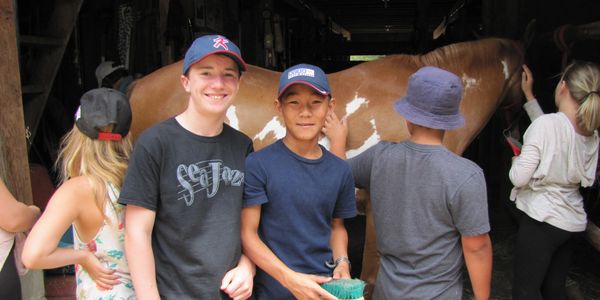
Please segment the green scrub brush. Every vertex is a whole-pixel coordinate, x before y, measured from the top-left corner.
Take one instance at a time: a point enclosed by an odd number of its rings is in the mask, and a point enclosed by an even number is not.
[[[364,290],[366,283],[359,279],[337,279],[321,284],[321,287],[334,296],[341,300],[363,300]]]

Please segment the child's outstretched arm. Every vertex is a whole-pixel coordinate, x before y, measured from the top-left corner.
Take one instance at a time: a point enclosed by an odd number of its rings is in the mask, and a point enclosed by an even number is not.
[[[79,264],[85,269],[100,288],[109,289],[120,283],[118,275],[114,274],[115,271],[105,267],[92,252],[84,250],[76,250],[72,248],[58,248],[60,239],[70,225],[78,219],[83,209],[90,208],[84,203],[92,201],[91,205],[95,208],[95,199],[86,177],[77,177],[67,181],[54,193],[41,217],[32,229],[26,240],[22,256],[22,261],[27,268],[34,269],[47,269],[60,267],[73,264]]]
[[[333,300],[338,299],[319,286],[319,284],[330,281],[331,278],[305,274],[296,272],[287,267],[264,243],[260,238],[258,234],[258,229],[261,213],[261,205],[254,205],[242,209],[241,220],[241,232],[243,251],[255,264],[274,278],[290,291],[297,299],[320,299]]]
[[[348,236],[347,231],[344,224],[344,220],[339,218],[334,218],[332,221],[332,231],[331,235],[330,244],[333,254],[333,260],[338,263],[334,270],[333,275],[333,279],[347,278],[347,279],[351,278],[350,273],[350,263],[348,259],[348,254],[347,250],[348,242]]]
[[[326,116],[325,124],[322,131],[330,141],[330,152],[342,159],[346,159],[346,143],[348,132],[348,126],[346,118],[339,119],[336,114],[333,112]]]
[[[235,300],[243,300],[248,298],[252,295],[253,283],[253,278],[255,274],[255,266],[249,258],[242,254],[239,261],[238,265],[224,275],[220,289],[229,295],[229,297]]]
[[[490,295],[492,270],[492,245],[488,233],[475,236],[462,236],[461,239],[465,261],[471,282],[475,300],[489,299]]]

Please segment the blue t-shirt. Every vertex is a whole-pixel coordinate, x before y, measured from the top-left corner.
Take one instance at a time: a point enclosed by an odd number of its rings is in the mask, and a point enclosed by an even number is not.
[[[326,260],[332,260],[332,252],[330,247],[331,225],[333,218],[350,218],[356,215],[354,180],[349,165],[322,147],[323,155],[318,159],[313,160],[304,158],[289,150],[281,140],[249,155],[246,160],[246,172],[243,207],[261,205],[261,217],[258,233],[262,240],[273,252],[281,260],[290,268],[300,273],[330,275],[331,271],[325,264]],[[293,299],[292,294],[268,274],[258,268],[255,280],[255,294],[258,299]]]

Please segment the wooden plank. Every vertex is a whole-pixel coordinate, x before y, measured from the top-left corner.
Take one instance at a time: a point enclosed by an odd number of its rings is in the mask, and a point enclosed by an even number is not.
[[[0,55],[0,98],[0,137],[4,143],[4,150],[10,177],[7,183],[11,191],[18,200],[28,204],[32,203],[32,198],[24,122],[24,118],[21,94],[21,87],[18,58],[17,42],[15,24],[15,13],[12,0],[0,0],[0,49],[3,49],[3,55]]]
[[[62,45],[45,49],[36,60],[36,63],[31,66],[26,72],[31,75],[31,82],[25,83],[29,86],[45,86],[44,91],[34,96],[25,103],[25,120],[31,135],[29,142],[31,144],[37,131],[39,123],[46,105],[47,99],[53,84],[56,75],[60,66],[65,49],[75,25],[82,4],[82,0],[56,0],[48,24],[45,26],[47,31],[41,34],[46,37]]]
[[[19,39],[20,39],[21,46],[22,45],[29,45],[46,46],[48,47],[65,46],[65,42],[61,39],[48,37],[38,36],[25,35],[21,35]]]

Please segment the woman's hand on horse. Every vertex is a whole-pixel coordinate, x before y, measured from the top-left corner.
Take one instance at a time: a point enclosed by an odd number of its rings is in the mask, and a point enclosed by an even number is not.
[[[531,70],[529,69],[527,65],[524,64],[523,67],[521,86],[522,90],[524,93],[527,101],[531,101],[535,99],[535,97],[533,94],[533,83],[534,81]]]

